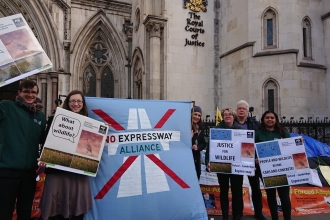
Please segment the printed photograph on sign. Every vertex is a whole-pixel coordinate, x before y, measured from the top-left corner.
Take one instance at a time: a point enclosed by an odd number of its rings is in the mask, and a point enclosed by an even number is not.
[[[259,154],[259,158],[263,158],[268,157],[281,155],[281,153],[278,142],[276,141],[272,141],[274,142],[267,142],[260,144],[257,145]]]
[[[76,155],[74,155],[72,159],[72,163],[71,163],[70,167],[75,169],[82,170],[92,173],[96,173],[97,171],[99,162],[95,160],[90,159],[85,157],[81,157]]]
[[[205,208],[212,208],[210,209],[216,208],[215,201],[215,196],[214,194],[204,193],[203,192],[203,197],[205,205]]]
[[[5,81],[18,76],[21,74],[16,65],[14,62],[10,62],[10,63],[0,66],[0,81]]]
[[[262,178],[264,179],[264,185],[269,188],[272,187],[287,186],[288,184],[287,176],[285,174],[283,175],[282,175],[266,177]]]
[[[301,153],[293,154],[292,155],[295,167],[295,169],[302,169],[309,168],[309,165],[306,157],[306,153],[304,152]]]
[[[15,60],[17,67],[22,74],[29,72],[33,70],[39,69],[47,65],[48,65],[49,62],[47,56],[42,52],[37,52],[37,53],[27,57],[25,57],[21,59]]]
[[[76,150],[76,153],[82,154],[93,157],[98,158],[100,152],[100,148],[103,138],[103,136],[84,130],[82,130],[81,133]]]
[[[28,32],[25,28],[23,28],[18,30],[0,35],[0,39],[3,43],[13,59],[17,59],[34,53],[41,52],[37,45],[36,45]]]
[[[212,129],[211,132],[211,139],[214,140],[232,140],[232,135],[231,130],[225,130],[221,129],[221,130],[216,129]]]
[[[241,156],[245,158],[254,158],[254,151],[255,153],[254,147],[254,143],[241,143]]]
[[[42,155],[40,160],[42,161],[46,161],[49,163],[53,164],[57,164],[63,166],[69,167],[71,163],[73,155],[74,154],[71,154],[56,150],[47,148],[48,147],[44,147]]]
[[[220,163],[216,162],[216,163],[211,162],[210,165],[210,171],[213,172],[230,173],[231,173],[232,168],[232,164],[230,163]]]

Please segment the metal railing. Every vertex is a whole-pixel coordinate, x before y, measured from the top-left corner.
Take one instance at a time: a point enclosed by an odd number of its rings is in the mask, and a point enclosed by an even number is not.
[[[325,119],[320,121],[321,120],[315,119],[317,120],[295,120],[297,121],[291,120],[283,120],[281,121],[281,125],[287,129],[290,133],[294,133],[303,134],[311,137],[317,140],[327,144],[330,146],[330,122],[326,117]],[[215,119],[210,119],[208,118],[203,120],[204,125],[206,129],[205,130],[205,135],[209,137],[209,128],[211,128],[215,126]]]

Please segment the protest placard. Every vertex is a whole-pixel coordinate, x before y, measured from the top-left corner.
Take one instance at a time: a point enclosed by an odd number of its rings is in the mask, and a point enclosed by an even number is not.
[[[155,219],[160,220],[179,219],[204,220],[208,219],[197,177],[191,150],[192,145],[191,138],[191,103],[182,101],[114,99],[86,97],[86,101],[89,112],[89,116],[97,120],[107,121],[111,126],[108,136],[108,141],[105,145],[97,177],[90,179],[93,202],[93,208],[84,216],[84,220],[98,220],[103,218],[108,220],[129,219]]]
[[[0,18],[0,87],[35,74],[52,67],[52,64],[48,57],[42,48],[21,13],[11,16]]]
[[[96,176],[105,142],[108,128],[104,123],[81,115],[61,108],[57,108],[56,112],[47,137],[41,156],[41,161],[46,162],[48,167],[67,171],[76,173],[95,177]]]
[[[301,137],[293,137],[295,138],[278,139],[278,140],[256,143],[256,149],[258,156],[261,170],[264,181],[265,188],[272,188],[289,185],[294,185],[307,183],[311,182],[312,178],[311,173],[306,155],[304,144]]]
[[[254,138],[254,130],[243,130],[221,129],[211,128],[210,131],[210,168],[211,172],[244,175],[254,175],[255,161]]]

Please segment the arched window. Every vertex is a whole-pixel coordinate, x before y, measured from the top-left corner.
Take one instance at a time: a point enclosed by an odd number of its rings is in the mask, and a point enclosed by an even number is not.
[[[308,17],[307,17],[303,19],[302,27],[303,33],[303,49],[304,57],[307,58],[312,58],[312,44],[311,27],[311,23]]]
[[[277,46],[277,19],[276,12],[272,9],[268,9],[263,15],[263,37],[264,47],[265,49],[276,48]]]
[[[139,69],[135,71],[134,76],[134,83],[133,98],[136,99],[142,99],[142,70],[140,67]]]
[[[83,91],[84,95],[94,97],[96,96],[96,75],[94,70],[92,66],[90,64],[85,70],[83,76]]]
[[[113,98],[114,96],[114,78],[112,73],[109,67],[106,67],[103,72],[101,78],[101,97]]]
[[[267,81],[266,82],[264,85],[264,102],[263,100],[264,105],[263,105],[265,109],[264,109],[265,111],[269,110],[273,111],[278,112],[279,95],[278,94],[278,86],[276,82],[273,80],[271,79]]]
[[[99,31],[95,35],[87,48],[87,50],[85,53],[85,66],[87,66],[83,74],[83,91],[86,96],[96,96],[113,98],[115,95],[115,76],[113,71],[113,59],[109,44],[106,40],[106,38],[103,32]]]
[[[142,62],[140,55],[134,59],[133,72],[133,98],[136,99],[143,99],[143,72],[142,67],[143,69]]]

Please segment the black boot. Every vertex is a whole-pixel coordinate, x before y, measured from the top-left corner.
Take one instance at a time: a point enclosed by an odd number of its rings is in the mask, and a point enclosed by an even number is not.
[[[221,219],[225,220],[229,220],[229,213],[228,215],[229,209],[229,204],[225,202],[221,202],[220,206],[221,205],[222,214],[223,218]]]
[[[265,215],[264,217],[263,213],[257,213],[253,216],[258,220],[266,220]]]
[[[243,216],[239,215],[234,215],[233,218],[233,220],[241,220],[241,217]]]

